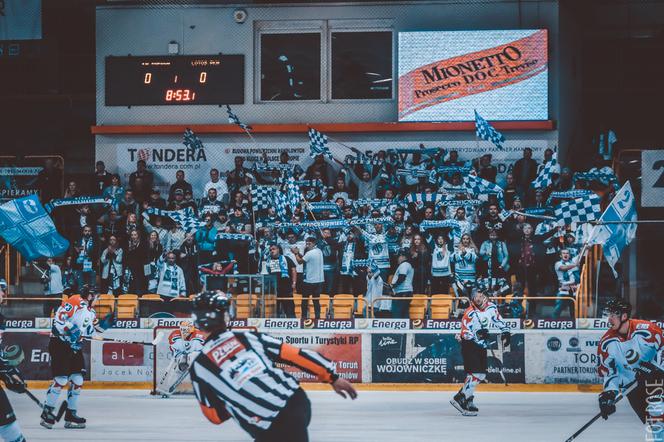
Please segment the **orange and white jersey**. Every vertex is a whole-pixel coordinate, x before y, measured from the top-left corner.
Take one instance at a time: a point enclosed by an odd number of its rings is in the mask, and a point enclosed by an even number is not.
[[[492,325],[497,328],[502,332],[509,331],[509,326],[503,320],[495,304],[491,302],[487,302],[485,306],[481,309],[472,304],[465,311],[462,319],[461,330],[461,339],[477,341],[476,333],[482,329],[488,329]]]
[[[74,295],[63,302],[54,315],[52,330],[52,335],[60,337],[61,340],[69,341],[67,337],[72,329],[79,329],[82,337],[88,337],[93,335],[95,331],[94,326],[96,315],[93,309],[89,306],[88,302],[78,295]]]
[[[627,335],[621,335],[616,331],[609,329],[600,340],[598,346],[599,368],[599,374],[604,377],[604,390],[618,390],[635,379],[635,370],[643,362],[653,363],[657,365],[661,364],[661,354],[664,344],[663,330],[650,321],[630,319]]]
[[[199,330],[194,328],[187,338],[183,338],[180,329],[175,329],[169,336],[169,343],[171,352],[177,356],[184,354],[188,354],[201,351],[203,347],[205,339],[204,335]]]

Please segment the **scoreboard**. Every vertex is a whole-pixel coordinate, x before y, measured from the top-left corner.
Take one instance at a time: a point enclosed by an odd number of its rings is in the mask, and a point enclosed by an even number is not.
[[[244,104],[244,55],[202,55],[200,56],[110,56],[105,59],[105,106],[197,105]]]

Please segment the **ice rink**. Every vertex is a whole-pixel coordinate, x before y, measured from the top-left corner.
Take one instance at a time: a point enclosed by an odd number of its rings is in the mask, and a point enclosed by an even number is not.
[[[314,442],[357,442],[468,441],[512,442],[517,441],[563,441],[597,412],[597,395],[593,393],[513,393],[479,392],[475,401],[481,412],[478,417],[462,417],[448,402],[454,392],[406,392],[360,391],[357,401],[344,400],[330,391],[309,391],[313,409],[310,438]],[[79,404],[79,414],[88,419],[88,428],[80,430],[64,429],[63,422],[50,431],[39,426],[40,409],[25,396],[8,393],[28,441],[251,441],[235,423],[229,422],[216,427],[204,419],[193,396],[181,396],[165,399],[150,396],[145,390],[83,390]],[[626,402],[620,402],[617,413],[607,421],[599,420],[577,441],[645,441],[644,429]],[[45,391],[35,390],[37,397],[43,398]]]

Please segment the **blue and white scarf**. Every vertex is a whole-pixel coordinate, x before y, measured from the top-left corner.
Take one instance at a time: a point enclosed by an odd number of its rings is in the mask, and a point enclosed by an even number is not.
[[[45,205],[45,210],[49,213],[51,213],[53,209],[63,206],[80,205],[100,204],[109,205],[113,203],[112,199],[100,196],[82,196],[78,197],[57,199],[52,200]]]

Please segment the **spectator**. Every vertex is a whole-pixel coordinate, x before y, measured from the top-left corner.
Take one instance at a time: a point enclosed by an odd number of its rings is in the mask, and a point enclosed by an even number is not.
[[[164,299],[170,299],[178,297],[187,297],[187,289],[183,270],[176,263],[176,256],[174,252],[167,252],[165,261],[161,258],[157,264],[158,286],[156,292],[158,294]]]
[[[185,180],[185,172],[182,170],[178,170],[176,173],[176,181],[170,186],[168,200],[169,202],[173,200],[175,190],[179,189],[183,190],[183,195],[187,190],[192,191],[192,185]]]
[[[137,229],[130,230],[128,245],[126,249],[126,253],[124,257],[126,268],[130,271],[131,277],[128,288],[128,293],[140,295],[145,294],[147,287],[147,280],[146,276],[150,274],[149,262],[148,257],[147,248],[141,239],[141,236]]]
[[[165,236],[164,243],[164,251],[171,251],[178,250],[181,246],[185,240],[185,232],[176,222],[171,222],[170,227]]]
[[[67,295],[70,295],[74,293],[78,293],[79,288],[77,274],[74,266],[75,258],[71,255],[65,256],[65,261],[64,265],[62,269],[63,293]]]
[[[522,229],[523,234],[520,243],[516,274],[517,280],[528,293],[528,296],[536,296],[538,292],[538,277],[537,273],[538,265],[537,259],[540,251],[537,244],[534,240],[533,235],[533,228],[529,223],[524,223]]]
[[[567,167],[561,168],[561,173],[559,177],[554,181],[553,187],[555,191],[568,191],[573,189],[574,185],[573,180],[573,176],[571,170]]]
[[[216,219],[218,215],[223,209],[223,203],[217,199],[217,189],[211,186],[207,191],[206,197],[202,198],[199,204],[200,213],[203,217],[210,213]]]
[[[269,249],[270,256],[267,261],[267,270],[269,275],[275,282],[278,305],[278,309],[284,313],[287,318],[295,318],[294,300],[292,299],[296,286],[297,273],[296,270],[296,265],[291,259],[284,256],[282,248],[276,244],[272,244]]]
[[[349,182],[353,182],[358,187],[358,199],[372,199],[376,198],[378,183],[380,180],[380,172],[373,179],[368,171],[363,171],[360,178],[351,168],[345,167],[344,169],[346,173],[345,178],[345,185],[348,186]]]
[[[102,190],[102,197],[108,198],[112,200],[111,207],[114,211],[119,211],[120,205],[125,198],[125,190],[121,184],[119,175],[113,174],[110,179],[110,184]]]
[[[476,267],[478,250],[469,234],[463,234],[460,240],[456,251],[452,255],[451,262],[454,266],[454,276],[462,283],[468,282],[470,283],[474,283],[476,279]]]
[[[63,276],[60,267],[56,265],[53,258],[47,258],[46,262],[47,268],[42,277],[42,281],[44,284],[44,295],[48,297],[61,298],[64,292]],[[51,317],[53,309],[57,304],[50,301],[43,302],[43,309],[44,317]]]
[[[360,259],[366,256],[363,245],[358,239],[356,231],[357,230],[353,229],[344,235],[340,241],[340,249],[339,288],[339,293],[351,293],[356,297],[363,292],[361,290],[361,285],[357,283],[357,279],[358,275],[356,269],[353,268],[352,263],[354,259]]]
[[[147,256],[149,268],[148,283],[148,292],[152,293],[156,292],[159,279],[159,271],[161,264],[163,261],[163,255],[164,251],[157,231],[153,230],[148,236],[147,247]]]
[[[138,216],[141,211],[141,207],[139,203],[134,199],[134,192],[130,189],[125,191],[124,195],[124,199],[119,205],[119,211],[122,217],[126,217],[131,214]]]
[[[318,244],[323,254],[324,292],[330,296],[334,296],[336,294],[338,265],[337,267],[339,247],[338,241],[334,238],[330,229],[322,229],[321,235],[323,240]]]
[[[143,217],[143,225],[148,235],[155,233],[158,239],[162,246],[164,245],[166,241],[167,229],[163,225],[163,218],[160,216],[152,216],[149,218],[153,221],[151,223],[147,217]]]
[[[504,242],[499,240],[497,232],[494,230],[490,230],[489,237],[481,246],[480,251],[480,256],[484,262],[486,267],[486,275],[490,278],[506,278],[509,267],[509,256],[507,247]]]
[[[504,189],[503,198],[506,209],[512,209],[514,200],[518,193],[515,182],[513,173],[507,173],[506,176],[506,183]]]
[[[205,225],[198,229],[195,235],[195,239],[200,251],[199,256],[199,264],[205,264],[210,263],[216,260],[217,255],[216,246],[216,240],[218,232],[217,228],[213,224],[213,220],[212,216],[208,215],[205,218]]]
[[[146,210],[149,206],[150,207],[163,210],[166,210],[167,206],[167,202],[161,197],[159,189],[156,188],[151,190],[149,199],[143,203]]]
[[[188,293],[194,293],[198,292],[199,288],[198,268],[199,262],[199,248],[192,233],[187,233],[183,242],[178,251],[178,262],[184,273],[186,287]]]
[[[238,190],[242,187],[251,183],[250,170],[243,166],[245,158],[241,156],[237,156],[234,160],[235,164],[235,168],[227,173],[227,179],[226,181],[230,192],[234,192]]]
[[[376,302],[378,298],[383,296],[383,288],[384,282],[381,277],[378,267],[372,262],[367,271],[367,287],[365,297],[365,301],[367,305],[372,307],[375,317],[382,318],[389,318],[391,315],[392,300],[387,297]]]
[[[444,235],[440,234],[436,238],[431,261],[431,294],[447,294],[449,290],[451,276],[450,261],[451,254],[448,249]]]
[[[103,251],[100,258],[101,268],[101,293],[121,294],[121,279],[123,272],[123,251],[121,247],[117,236],[113,234],[108,237],[108,245]]]
[[[431,263],[431,255],[421,235],[415,233],[410,248],[410,255],[409,260],[414,269],[413,282],[413,289],[414,293],[421,294],[427,293],[429,283]]]
[[[96,275],[93,264],[96,262],[97,244],[93,234],[92,227],[87,225],[83,227],[81,237],[73,245],[73,251],[76,257],[75,262],[75,268],[77,273],[78,285],[80,287],[87,285],[94,288],[96,281]]]
[[[90,195],[102,195],[103,190],[107,187],[111,185],[111,174],[106,171],[105,165],[103,161],[97,161],[95,165],[95,171],[92,176],[90,182]]]
[[[532,159],[532,148],[525,148],[523,151],[523,157],[515,162],[512,172],[515,180],[515,184],[517,189],[521,195],[526,195],[526,193],[529,189],[532,182],[537,177],[537,162]]]
[[[398,253],[397,261],[398,265],[392,279],[393,298],[412,298],[413,294],[413,284],[414,270],[412,266],[408,261],[409,257],[409,252],[403,249]],[[408,318],[411,299],[405,300],[392,299],[391,308],[391,314],[393,318]]]
[[[305,255],[301,255],[298,248],[294,247],[291,250],[299,264],[304,264],[304,279],[302,289],[302,318],[308,318],[308,298],[312,296],[316,320],[320,318],[320,303],[319,299],[324,281],[323,262],[323,253],[316,245],[316,239],[313,237],[308,237],[305,241]]]
[[[212,187],[216,190],[217,200],[218,201],[225,205],[227,205],[230,199],[229,195],[228,186],[224,180],[220,180],[219,172],[216,168],[210,169],[210,176],[211,180],[206,184],[203,190],[204,195],[209,195],[209,191]]]
[[[129,179],[129,188],[134,191],[136,199],[142,202],[149,195],[151,190],[154,186],[154,178],[152,173],[147,170],[146,162],[143,160],[137,160],[137,170],[131,173]]]
[[[492,156],[491,154],[484,154],[479,161],[478,172],[478,176],[491,182],[495,184],[498,171],[496,167],[491,164]]]
[[[559,287],[557,294],[558,299],[556,300],[553,313],[553,318],[559,318],[564,304],[568,305],[570,318],[574,318],[574,305],[573,301],[560,299],[562,297],[575,297],[576,289],[580,279],[578,270],[579,264],[577,260],[572,257],[568,249],[563,249],[560,253],[560,260],[556,262],[554,267],[558,279]]]
[[[63,180],[63,173],[61,168],[57,167],[54,160],[50,158],[46,158],[44,165],[44,167],[39,173],[37,177],[36,187],[38,188],[41,201],[44,204],[56,198],[60,198],[62,196]]]

